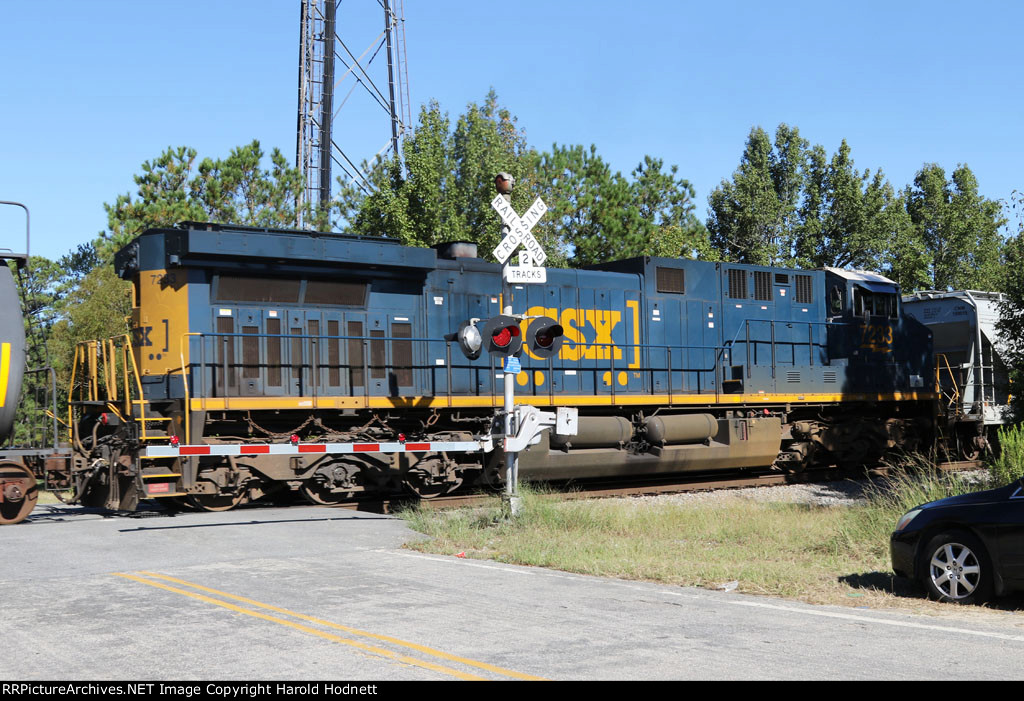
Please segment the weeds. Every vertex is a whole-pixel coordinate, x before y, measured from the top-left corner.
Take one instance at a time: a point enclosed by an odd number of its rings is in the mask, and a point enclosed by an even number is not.
[[[885,598],[883,593],[863,593],[880,587],[889,592],[894,588],[888,553],[889,536],[899,516],[922,503],[989,486],[925,468],[925,460],[916,460],[902,472],[869,486],[862,504],[846,507],[758,501],[729,494],[711,500],[633,499],[567,500],[538,486],[523,486],[520,516],[509,521],[499,497],[483,508],[439,512],[414,508],[401,514],[414,529],[431,537],[409,545],[416,549],[596,575],[714,588],[737,579],[740,591],[791,597],[818,603],[849,603],[848,596]]]
[[[897,520],[904,514],[922,504],[956,495],[988,488],[992,485],[988,479],[969,479],[957,473],[947,474],[937,472],[924,461],[916,458],[910,460],[890,477],[870,483],[865,490],[865,502],[849,510],[831,539],[837,549],[865,550],[880,559],[888,556],[889,536]]]
[[[998,428],[997,435],[999,447],[998,454],[988,460],[988,467],[994,481],[999,485],[1007,484],[1024,476],[1024,424],[1015,426],[1003,426]]]

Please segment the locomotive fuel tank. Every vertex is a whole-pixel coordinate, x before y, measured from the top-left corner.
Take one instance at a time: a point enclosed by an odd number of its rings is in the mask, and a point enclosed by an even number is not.
[[[700,443],[713,438],[717,435],[719,428],[717,420],[711,414],[696,414],[676,416],[671,415],[650,417],[646,419],[645,424],[648,441],[655,445]]]
[[[580,417],[578,424],[578,431],[576,435],[568,436],[552,433],[551,438],[551,446],[557,448],[565,448],[569,447],[584,448],[622,447],[630,441],[633,435],[633,427],[629,420],[619,415],[609,417]]]
[[[647,417],[643,422],[641,432],[635,432],[629,420],[623,417],[579,417],[580,436],[562,436],[555,433],[545,434],[541,441],[520,455],[520,468],[523,478],[540,480],[583,479],[710,471],[741,467],[768,467],[779,453],[782,427],[779,417],[717,419],[710,413]]]

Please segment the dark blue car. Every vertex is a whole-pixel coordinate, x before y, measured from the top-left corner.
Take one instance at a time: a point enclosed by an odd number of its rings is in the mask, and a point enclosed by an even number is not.
[[[980,603],[993,596],[1024,588],[1024,479],[1000,488],[951,497],[922,505],[905,514],[899,521],[890,541],[893,570],[898,575],[920,582],[932,598],[960,603]]]

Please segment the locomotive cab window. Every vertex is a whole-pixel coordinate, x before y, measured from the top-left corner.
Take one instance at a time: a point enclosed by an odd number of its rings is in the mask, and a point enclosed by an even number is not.
[[[894,318],[898,317],[898,307],[895,293],[888,293],[872,292],[855,285],[853,295],[854,313],[858,316],[880,316]]]
[[[844,308],[844,291],[841,285],[835,284],[831,286],[829,293],[829,312],[833,315],[838,315],[842,313]]]

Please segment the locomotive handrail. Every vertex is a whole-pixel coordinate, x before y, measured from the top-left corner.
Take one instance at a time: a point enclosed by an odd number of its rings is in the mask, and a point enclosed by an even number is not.
[[[802,325],[806,324],[808,328],[808,339],[806,344],[809,351],[809,365],[814,366],[814,355],[813,350],[815,345],[813,336],[813,326],[822,326],[826,328],[840,326],[855,326],[859,324],[852,322],[844,322],[803,320],[751,319],[747,318],[742,326],[738,326],[732,339],[723,343],[723,348],[733,348],[739,343],[745,344],[747,356],[747,378],[751,377],[750,373],[751,361],[750,357],[751,347],[761,343],[771,343],[773,378],[776,366],[775,357],[775,346],[781,343],[787,343],[795,346],[798,341],[780,342],[775,339],[775,330],[777,324],[793,325],[798,324]],[[770,324],[771,339],[767,340],[752,339],[750,335],[750,323]],[[745,335],[744,339],[740,340],[741,330]],[[801,341],[799,345],[805,345]]]
[[[179,340],[180,367],[164,371],[168,376],[181,375],[185,402],[185,439],[191,440],[190,422],[193,398],[246,397],[244,388],[233,389],[240,379],[252,379],[262,388],[274,388],[270,396],[313,398],[312,406],[320,406],[319,396],[337,396],[335,389],[348,388],[342,396],[356,397],[360,387],[364,405],[371,405],[371,387],[377,385],[372,396],[403,396],[397,387],[413,386],[426,397],[439,398],[440,406],[455,407],[456,385],[468,381],[468,394],[482,397],[487,386],[493,398],[500,373],[493,364],[453,361],[450,340],[409,336],[299,333],[187,332]],[[825,351],[827,344],[814,333],[814,326],[850,326],[850,322],[749,320],[738,328],[733,339],[721,345],[647,344],[627,343],[636,350],[631,365],[619,365],[616,353],[625,351],[623,344],[567,340],[567,346],[589,349],[580,359],[547,358],[547,368],[522,397],[537,396],[544,391],[550,404],[555,402],[556,384],[567,380],[560,372],[582,373],[577,389],[615,402],[623,388],[634,394],[638,389],[623,371],[645,378],[640,386],[651,392],[663,381],[670,405],[676,402],[678,394],[713,394],[717,403],[726,389],[719,371],[728,352],[735,352],[739,342],[747,345],[746,377],[752,377],[754,344],[771,343],[770,364],[763,365],[775,379],[779,365],[818,365],[815,356]],[[78,343],[72,387],[82,372],[88,395],[99,400],[101,374],[108,401],[125,403],[125,413],[141,424],[143,440],[152,440],[147,431],[146,397],[135,352],[129,354],[130,336],[126,334],[101,341]],[[777,324],[808,325],[807,340],[799,340],[793,332],[781,340],[773,327]],[[265,343],[241,345],[233,339],[255,339],[282,344],[269,363]],[[806,363],[787,351],[780,360],[778,346],[808,347]],[[377,344],[398,343],[408,344],[400,363],[393,358],[394,346],[382,352]],[[768,324],[772,332],[770,338],[759,339],[750,328],[750,322]],[[444,343],[444,359],[429,352],[429,347]],[[347,355],[326,343],[350,342]],[[267,384],[270,370],[278,371],[278,384]],[[488,383],[480,385],[480,373],[491,371]],[[206,356],[211,346],[218,356],[212,364]],[[543,371],[535,357],[528,371]],[[199,343],[198,354],[187,350],[194,341]],[[123,362],[118,383],[116,361]],[[820,356],[824,365],[831,365],[827,356]],[[287,380],[280,372],[291,367]],[[681,386],[673,380],[681,372]]]
[[[419,379],[401,380],[420,387],[425,377],[433,388],[423,395],[441,398],[447,407],[454,407],[455,372],[491,372],[487,386],[493,398],[496,390],[496,374],[493,359],[484,368],[477,363],[452,361],[451,342],[442,339],[404,336],[388,336],[219,332],[193,332],[183,335],[180,342],[181,373],[189,412],[192,398],[244,397],[243,390],[233,391],[240,369],[256,367],[258,374],[248,376],[264,387],[280,388],[272,396],[307,396],[314,400],[309,406],[319,406],[316,397],[333,395],[326,387],[349,387],[346,396],[355,397],[360,388],[364,404],[370,405],[371,371],[382,373],[374,379],[383,383],[391,378],[390,396],[397,396],[394,375],[397,368],[412,373],[427,373]],[[716,376],[724,355],[732,345],[633,344],[638,351],[633,362],[646,358],[642,365],[627,368],[648,377],[644,382],[653,391],[661,374],[666,378],[669,403],[675,403],[677,391],[698,394],[713,393],[717,403],[724,388]],[[550,358],[546,361],[549,381],[538,380],[532,392],[527,391],[524,397],[537,396],[539,386],[545,384],[549,402],[554,402],[556,372],[570,370],[590,374],[594,379],[579,388],[598,396],[605,394],[613,404],[622,385],[629,388],[629,380],[616,376],[616,368],[627,370],[616,362],[616,350],[622,348],[621,343],[602,343],[582,341],[575,345],[598,351],[585,360],[596,364],[587,368],[573,360]],[[830,322],[756,320],[768,323],[809,324],[808,340],[774,340],[774,346],[805,346],[809,348],[807,364],[817,365],[814,355],[826,345],[814,342],[813,325],[840,325]],[[370,345],[390,342],[416,344],[419,348],[408,361],[398,364],[388,358],[391,353],[371,359]],[[336,355],[333,362],[323,362],[325,341],[361,343],[360,358]],[[268,364],[263,345],[253,346],[256,356],[246,357],[244,347],[231,342],[235,339],[257,339],[283,344],[274,362]],[[444,360],[430,365],[422,348],[440,343],[445,345]],[[691,351],[705,351],[713,354],[709,363],[692,366],[686,365],[685,354]],[[346,374],[340,385],[325,384],[322,372],[326,368]],[[198,364],[194,352],[185,363],[185,348],[194,338],[199,342]],[[266,385],[266,372],[271,369],[279,371],[277,383]],[[654,351],[664,351],[667,357],[664,365],[652,362]],[[470,393],[481,397],[478,379],[470,382]],[[207,353],[211,343],[219,357],[208,363]],[[773,378],[780,360],[773,351],[771,367]],[[279,373],[284,368],[292,368],[291,379],[286,381]],[[672,377],[682,372],[682,387],[678,388]],[[443,361],[445,369],[440,379],[436,373]],[[676,368],[675,359],[680,352],[683,363]],[[751,343],[769,343],[752,337]],[[798,365],[795,354],[788,364]],[[198,394],[193,394],[193,386],[198,386]],[[285,346],[286,341],[300,343]]]
[[[145,408],[147,401],[134,353],[128,351],[132,346],[130,335],[126,333],[102,339],[79,342],[76,346],[68,392],[68,424],[73,427],[77,425],[74,421],[73,412],[76,390],[81,402],[84,389],[84,401],[104,402],[119,419],[136,421],[140,426],[142,440],[152,440],[147,431],[147,422],[168,419],[147,417]],[[78,369],[82,368],[84,387],[77,387]],[[121,365],[121,377],[118,378],[118,359]],[[77,443],[79,437],[73,434],[72,439]],[[101,390],[100,379],[101,375],[103,381]]]
[[[185,332],[179,340],[179,356],[181,365],[179,369],[181,374],[184,392],[184,421],[185,441],[187,445],[191,442],[190,399],[190,393],[184,353],[186,340],[188,337],[202,335],[196,332]]]

